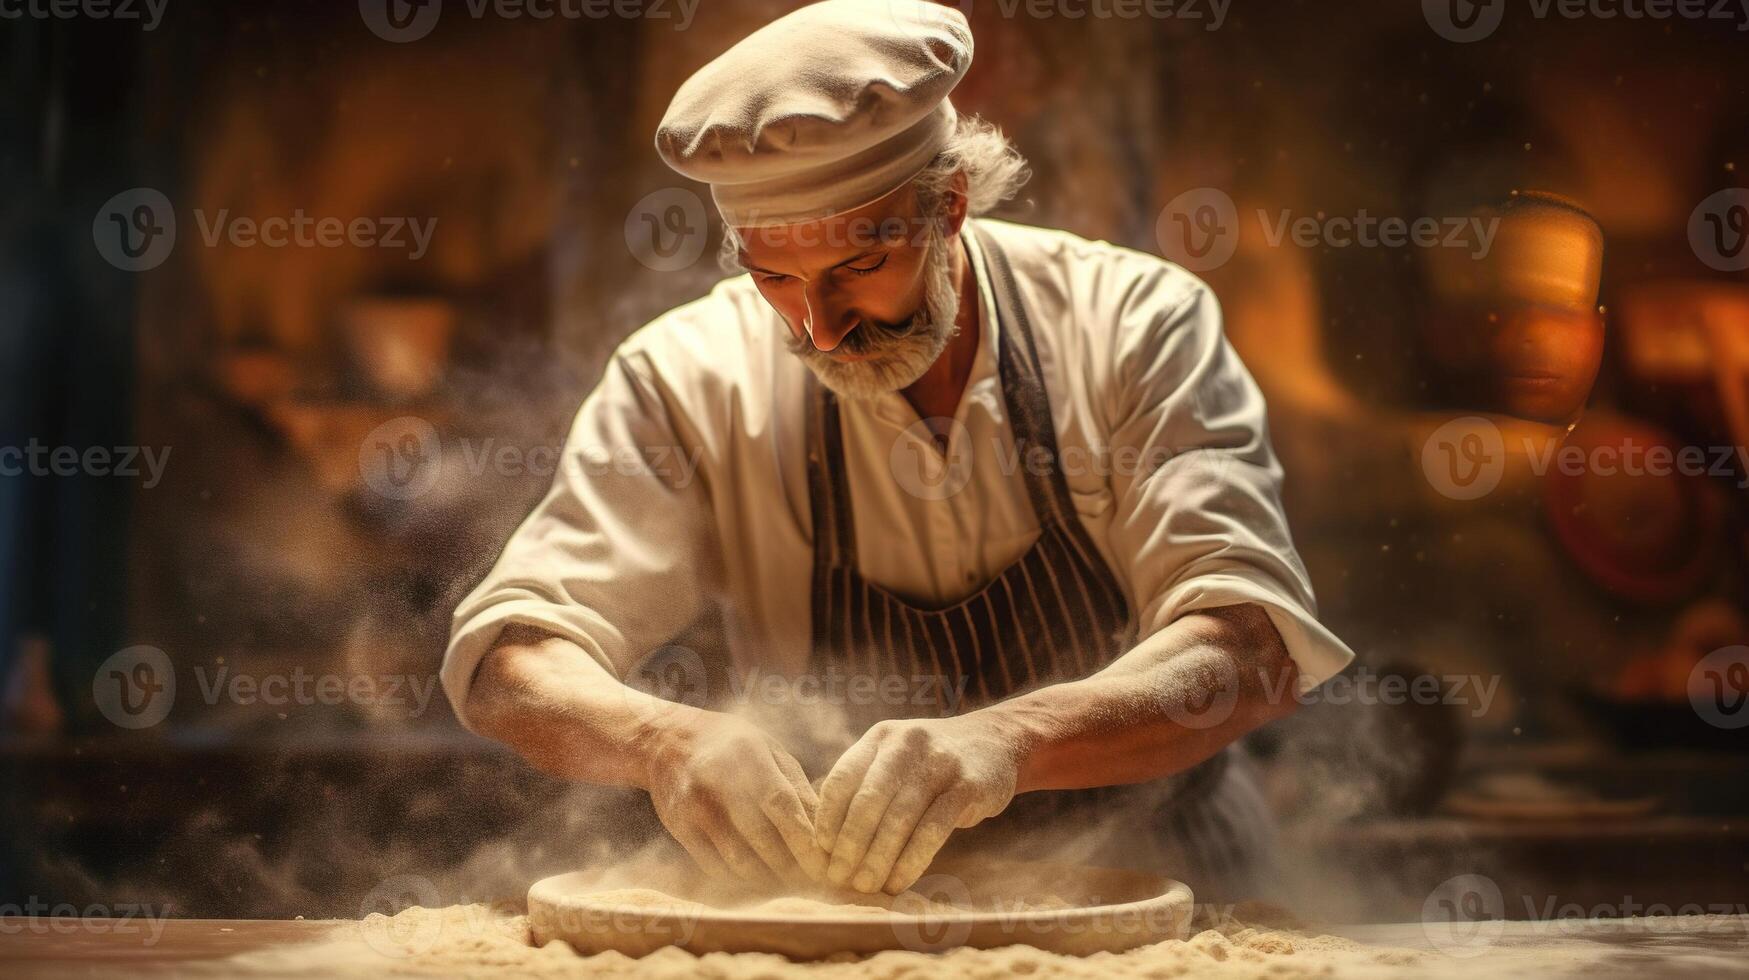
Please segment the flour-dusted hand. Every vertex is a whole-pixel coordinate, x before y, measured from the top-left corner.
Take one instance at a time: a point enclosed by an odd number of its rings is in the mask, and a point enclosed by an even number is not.
[[[670,720],[656,736],[646,781],[656,810],[665,827],[706,872],[754,881],[776,879],[794,883],[822,878],[827,854],[815,844],[814,816],[819,802],[799,763],[773,739],[750,721],[717,712],[689,710],[684,717]]]
[[[883,890],[895,894],[911,886],[923,873],[954,829],[970,827],[1005,810],[1015,793],[1022,750],[1013,736],[984,711],[951,718],[882,722],[875,725],[841,757],[822,784],[816,822],[817,840],[831,854],[826,876],[831,883],[867,893]]]

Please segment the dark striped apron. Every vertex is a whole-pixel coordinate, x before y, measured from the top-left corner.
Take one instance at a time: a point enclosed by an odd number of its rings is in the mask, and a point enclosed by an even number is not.
[[[876,695],[850,707],[855,733],[882,719],[964,712],[1043,685],[1091,675],[1133,646],[1135,628],[1123,590],[1078,517],[1063,473],[1041,364],[1026,309],[1021,302],[1008,260],[990,236],[967,223],[982,249],[996,302],[999,374],[1018,460],[1036,461],[1019,467],[1041,533],[1029,550],[986,585],[957,602],[931,609],[866,580],[859,572],[838,402],[834,395],[809,374],[808,473],[814,548],[812,583],[812,669],[862,679],[860,690]],[[1025,794],[985,827],[1059,824],[1070,809],[1091,808],[1090,817],[1133,808],[1142,839],[1114,842],[1112,863],[1161,865],[1154,869],[1187,880],[1200,898],[1255,891],[1260,859],[1266,857],[1268,816],[1260,796],[1230,749],[1185,772],[1142,786]],[[923,686],[933,688],[936,698],[879,696],[884,682],[888,692],[916,693]]]

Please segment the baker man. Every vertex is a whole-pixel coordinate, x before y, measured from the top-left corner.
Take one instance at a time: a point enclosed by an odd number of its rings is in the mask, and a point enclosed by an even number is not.
[[[959,11],[916,0],[824,0],[768,24],[698,71],[677,92],[656,135],[657,151],[677,172],[707,183],[726,226],[725,250],[745,271],[644,327],[620,345],[574,422],[566,450],[569,461],[630,449],[651,465],[568,465],[457,613],[441,679],[463,722],[555,774],[646,789],[665,827],[704,869],[724,875],[806,877],[870,892],[911,886],[953,833],[1005,811],[1018,796],[1139,783],[1163,789],[1152,837],[1199,890],[1263,846],[1254,822],[1263,805],[1226,749],[1241,735],[1292,710],[1295,695],[1341,670],[1353,655],[1316,621],[1310,585],[1289,539],[1259,391],[1223,337],[1217,301],[1193,275],[1155,257],[1068,234],[980,218],[1024,182],[1025,162],[992,125],[958,114],[947,97],[972,62],[972,35]],[[658,702],[624,683],[642,659],[685,629],[711,600],[720,607],[733,667],[785,677],[860,676],[881,713],[815,786],[791,753],[745,715]],[[909,685],[895,693],[891,679],[935,678],[924,710]]]

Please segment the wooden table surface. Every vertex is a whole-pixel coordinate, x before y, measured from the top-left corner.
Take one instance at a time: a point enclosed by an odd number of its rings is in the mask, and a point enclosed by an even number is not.
[[[319,941],[346,924],[337,921],[169,919],[155,923],[141,919],[0,917],[0,971],[10,977],[66,977],[177,976],[197,964],[209,964],[237,954]]]
[[[0,917],[0,972],[10,978],[61,977],[163,977],[193,974],[225,976],[218,961],[236,954],[321,941],[350,924],[334,921],[170,919],[153,941],[150,922],[103,919],[61,919]],[[1490,955],[1535,949],[1563,948],[1576,952],[1587,980],[1609,977],[1749,977],[1749,914],[1679,919],[1572,919],[1543,922],[1484,922],[1470,925],[1483,936],[1482,949],[1458,948],[1450,964],[1474,976],[1490,975]],[[1331,933],[1369,944],[1442,952],[1441,934],[1418,923],[1329,927]],[[1426,974],[1425,966],[1405,970],[1405,976]]]
[[[1562,950],[1572,952],[1573,970],[1564,974],[1595,980],[1618,977],[1657,978],[1749,977],[1749,914],[1652,918],[1557,918],[1541,921],[1499,921],[1461,924],[1456,945],[1438,922],[1329,927],[1328,932],[1370,945],[1416,949],[1448,954],[1456,973],[1467,967],[1468,975],[1483,979],[1501,974],[1506,960],[1515,952]]]

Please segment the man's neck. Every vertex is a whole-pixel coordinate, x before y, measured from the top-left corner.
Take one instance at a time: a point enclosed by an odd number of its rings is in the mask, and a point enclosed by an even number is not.
[[[921,419],[954,417],[977,356],[981,330],[977,284],[965,249],[963,231],[952,239],[949,253],[950,270],[959,299],[956,321],[957,332],[928,370],[916,382],[901,391]]]

